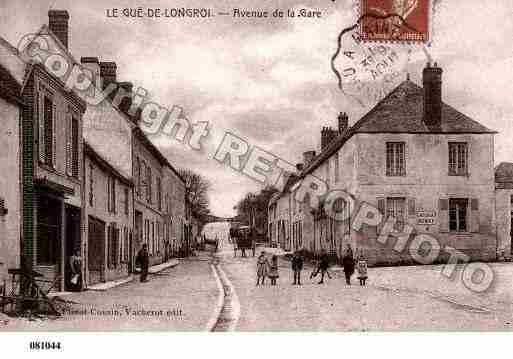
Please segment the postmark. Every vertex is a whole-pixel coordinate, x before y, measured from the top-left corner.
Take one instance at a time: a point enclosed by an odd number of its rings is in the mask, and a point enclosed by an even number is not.
[[[430,40],[430,0],[359,0],[359,14],[358,29],[360,37],[364,41],[385,41],[408,42],[418,42],[425,43]]]

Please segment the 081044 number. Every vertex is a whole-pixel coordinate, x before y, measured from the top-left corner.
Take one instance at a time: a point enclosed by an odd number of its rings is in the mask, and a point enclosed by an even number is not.
[[[31,341],[29,345],[30,350],[60,350],[61,348],[61,343],[59,342],[55,342],[35,341]]]

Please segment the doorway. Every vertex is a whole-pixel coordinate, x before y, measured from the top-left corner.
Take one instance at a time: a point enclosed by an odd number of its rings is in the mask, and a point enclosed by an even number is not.
[[[81,212],[79,208],[70,205],[66,205],[65,210],[65,262],[64,266],[65,270],[64,272],[65,278],[65,290],[71,290],[73,286],[71,284],[71,276],[70,257],[78,251],[78,255],[81,256],[81,236],[80,232],[81,224]]]
[[[104,272],[105,264],[105,222],[97,219],[89,215],[88,222],[88,267],[89,273],[88,284],[94,284],[105,281],[105,276]]]

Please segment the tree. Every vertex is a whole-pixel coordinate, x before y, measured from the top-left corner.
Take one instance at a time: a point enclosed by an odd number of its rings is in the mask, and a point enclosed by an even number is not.
[[[267,211],[268,203],[272,195],[278,191],[273,187],[269,186],[256,193],[248,193],[239,201],[235,207],[237,213],[236,220],[242,222],[246,223],[256,229],[256,231],[265,236],[267,232],[267,224],[268,220],[267,215]]]
[[[209,205],[208,192],[211,186],[210,182],[205,178],[199,174],[189,169],[181,169],[179,172],[185,182],[185,193],[186,199],[190,205],[192,214],[201,222],[205,222],[210,214]]]

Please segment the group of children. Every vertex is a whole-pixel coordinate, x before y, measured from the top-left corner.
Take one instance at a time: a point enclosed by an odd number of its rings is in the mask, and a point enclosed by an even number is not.
[[[350,285],[350,279],[354,271],[355,264],[358,273],[358,278],[361,286],[365,286],[367,278],[367,261],[362,252],[357,256],[356,263],[354,261],[351,249],[349,245],[343,260],[346,283]],[[261,284],[264,285],[265,278],[270,277],[271,285],[275,285],[279,277],[278,268],[278,259],[276,255],[272,255],[270,263],[262,250],[257,260],[257,286]],[[323,284],[325,274],[331,279],[331,276],[328,270],[329,266],[329,259],[326,253],[324,252],[310,276],[311,279],[321,273],[321,279],[318,284]],[[301,272],[303,268],[303,259],[299,252],[295,252],[291,261],[292,270],[294,275],[293,285],[301,285]]]

